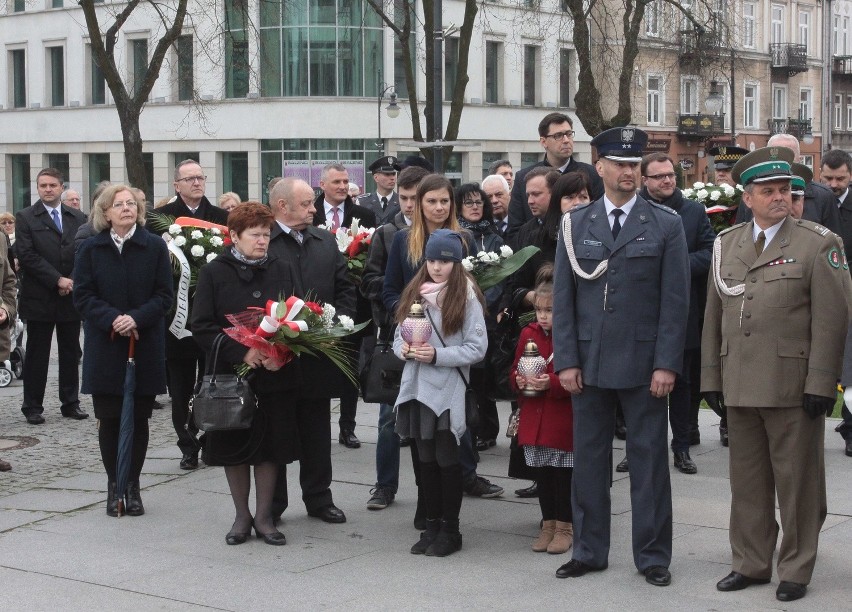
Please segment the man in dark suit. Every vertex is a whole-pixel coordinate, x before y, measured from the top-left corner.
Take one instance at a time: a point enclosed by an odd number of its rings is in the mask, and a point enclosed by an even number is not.
[[[166,359],[169,393],[171,398],[173,426],[178,438],[177,444],[182,453],[180,469],[191,470],[198,467],[199,444],[196,438],[198,431],[193,422],[186,429],[189,402],[199,377],[204,371],[204,355],[193,339],[188,329],[181,330],[182,338],[166,328]],[[154,212],[173,217],[191,217],[224,225],[227,223],[228,212],[211,203],[205,195],[206,177],[202,168],[195,160],[188,159],[180,162],[174,170],[174,186],[176,195],[169,203]],[[191,296],[176,291],[175,302],[186,301],[191,311]]]
[[[669,397],[669,414],[672,437],[671,447],[674,457],[674,467],[684,474],[697,474],[697,466],[690,456],[690,415],[692,389],[699,387],[699,381],[691,379],[692,364],[700,361],[701,320],[703,316],[704,300],[712,250],[715,235],[704,207],[693,200],[685,199],[676,185],[676,175],[672,159],[664,153],[652,153],[643,158],[640,168],[644,188],[638,193],[648,201],[667,206],[676,212],[683,223],[689,256],[690,276],[690,297],[683,370],[676,378],[674,388]]]
[[[596,168],[605,185],[605,197],[578,207],[563,217],[556,254],[553,303],[554,367],[564,388],[573,394],[574,424],[574,472],[572,484],[574,543],[572,560],[557,570],[557,578],[575,577],[607,568],[610,543],[610,448],[615,429],[615,404],[620,401],[629,433],[626,443],[630,465],[634,564],[650,584],[663,587],[671,583],[672,507],[667,447],[666,399],[682,371],[689,302],[689,261],[683,225],[674,210],[638,197],[639,165],[647,134],[636,128],[626,127],[609,129],[592,139],[600,156]]]
[[[527,204],[525,174],[534,167],[549,166],[563,174],[574,171],[583,171],[589,179],[589,195],[593,201],[603,196],[604,188],[600,177],[593,166],[573,159],[574,145],[574,135],[573,122],[568,115],[556,112],[545,115],[538,127],[540,142],[545,151],[545,156],[543,160],[525,168],[520,169],[515,175],[508,212],[508,226],[506,240],[511,244],[515,235],[524,224],[534,217]]]
[[[315,214],[313,220],[313,226],[323,225],[333,232],[341,227],[348,229],[356,218],[360,227],[373,228],[377,226],[375,213],[371,210],[354,203],[348,193],[348,171],[340,164],[329,164],[323,169],[320,182],[321,193],[314,202]],[[353,449],[360,447],[360,442],[355,434],[358,393],[357,388],[350,383],[344,389],[340,396],[339,443]],[[370,302],[358,293],[356,297],[357,307],[355,318],[356,322],[370,321],[372,316]],[[371,325],[352,339],[352,349],[358,354],[362,339],[375,331]],[[302,285],[308,289],[312,285]]]
[[[315,210],[312,188],[304,180],[285,178],[273,187],[270,200],[276,223],[272,229],[269,252],[292,263],[301,286],[311,291],[318,301],[334,305],[338,314],[355,317],[356,289],[348,277],[346,261],[331,233],[312,226]],[[301,443],[300,478],[302,497],[309,515],[331,523],[342,523],[346,521],[345,513],[334,505],[330,485],[332,480],[330,414],[331,397],[339,397],[352,385],[328,360],[304,355],[300,358],[303,380],[300,397],[281,400],[297,402],[298,431]],[[283,465],[279,470],[273,509],[274,516],[279,517],[288,506],[286,469]]]
[[[852,155],[840,149],[833,149],[824,155],[821,162],[820,175],[821,180],[833,193],[836,199],[839,216],[839,234],[843,241],[845,252],[849,253],[852,248],[852,199],[849,186],[852,179]],[[841,413],[843,420],[835,430],[845,439],[845,455],[852,457],[852,414],[844,403]]]
[[[87,418],[88,414],[80,410],[79,403],[80,318],[72,303],[74,251],[74,238],[79,227],[87,221],[85,215],[78,210],[61,204],[60,197],[63,190],[63,175],[55,168],[45,168],[37,174],[37,188],[40,200],[16,214],[16,248],[22,279],[19,301],[19,314],[27,323],[27,342],[23,373],[24,384],[22,410],[29,424],[40,424],[44,422],[43,405],[53,332],[57,335],[59,365],[59,395],[62,416],[79,420]]]
[[[373,176],[376,186],[376,192],[361,195],[357,199],[358,206],[370,209],[375,214],[378,226],[392,221],[395,215],[400,212],[400,208],[396,188],[398,161],[395,156],[386,156],[378,159],[371,164],[369,169]]]
[[[492,174],[483,179],[481,186],[483,190],[491,201],[495,227],[500,236],[505,238],[508,227],[508,209],[510,193],[510,189],[507,180],[502,176],[498,174]]]
[[[837,199],[830,189],[824,185],[810,181],[806,186],[805,191],[804,210],[802,218],[819,224],[838,234],[841,232]],[[794,151],[794,162],[802,162],[798,138],[789,134],[775,134],[768,140],[767,147],[784,147]],[[736,223],[748,222],[754,217],[752,212],[742,200],[737,210]]]

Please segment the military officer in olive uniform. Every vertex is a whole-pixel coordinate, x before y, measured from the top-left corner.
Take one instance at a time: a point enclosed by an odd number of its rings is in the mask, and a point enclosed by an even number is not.
[[[610,448],[615,429],[615,405],[620,400],[629,433],[626,443],[630,465],[634,563],[650,584],[664,587],[671,582],[670,565],[672,549],[672,507],[668,455],[667,398],[682,367],[690,293],[689,259],[683,224],[674,210],[638,197],[640,162],[647,135],[639,129],[626,127],[607,130],[591,140],[601,156],[595,167],[606,189],[603,197],[563,216],[555,260],[553,314],[554,367],[564,388],[573,394],[574,426],[574,471],[572,489],[574,535],[573,559],[557,571],[558,578],[573,577],[607,568],[610,543]]]
[[[358,197],[356,203],[360,206],[370,209],[375,213],[378,225],[390,222],[400,210],[397,193],[395,189],[397,172],[399,168],[397,157],[391,156],[385,156],[374,161],[369,167],[377,186],[376,192],[364,194]]]
[[[792,151],[784,147],[767,147],[745,155],[733,168],[734,179],[745,187],[743,200],[753,213],[753,220],[720,233],[714,246],[702,343],[702,391],[727,404],[730,450],[732,572],[716,584],[719,591],[731,591],[769,582],[779,528],[774,516],[777,493],[783,531],[778,557],[777,600],[790,601],[804,597],[814,569],[819,532],[827,513],[824,460],[823,456],[825,415],[832,413],[852,300],[848,265],[839,237],[820,225],[790,216]]]

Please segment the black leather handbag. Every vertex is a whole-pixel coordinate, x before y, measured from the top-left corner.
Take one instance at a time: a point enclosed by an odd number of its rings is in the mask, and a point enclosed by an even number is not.
[[[248,382],[242,377],[232,374],[215,374],[220,345],[225,336],[221,334],[215,339],[211,353],[212,358],[208,362],[207,370],[196,392],[190,401],[190,410],[199,430],[207,432],[215,431],[247,429],[251,427],[257,406],[256,398]]]
[[[392,326],[388,338],[383,339],[380,335],[371,354],[367,357],[359,375],[361,396],[365,402],[394,405],[398,397],[405,361],[398,358],[393,351],[394,328]]]

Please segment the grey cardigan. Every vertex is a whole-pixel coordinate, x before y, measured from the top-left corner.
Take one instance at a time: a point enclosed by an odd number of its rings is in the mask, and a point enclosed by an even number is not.
[[[433,365],[414,361],[406,361],[402,377],[400,391],[394,408],[410,400],[417,400],[430,408],[438,417],[449,408],[451,429],[458,442],[466,430],[464,401],[465,385],[456,368],[460,368],[468,382],[470,365],[481,361],[485,356],[488,343],[482,307],[474,293],[469,291],[462,330],[449,336],[440,331],[447,346],[443,346],[435,332],[428,341],[436,350],[436,360]],[[442,321],[440,309],[424,303],[436,327],[440,328]],[[403,341],[397,326],[394,342],[394,353],[402,359],[401,348]]]

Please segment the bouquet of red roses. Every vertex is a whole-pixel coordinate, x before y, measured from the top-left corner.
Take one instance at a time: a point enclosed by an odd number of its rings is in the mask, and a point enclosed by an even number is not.
[[[369,322],[357,324],[347,315],[337,315],[333,306],[292,296],[284,300],[267,302],[265,308],[250,308],[241,313],[226,315],[227,320],[234,325],[222,331],[245,347],[258,349],[264,356],[273,358],[283,365],[303,353],[315,356],[324,355],[354,383],[358,384],[353,363],[354,353],[341,343],[341,339],[364,328]],[[245,375],[250,367],[243,363],[236,367],[238,375]]]

